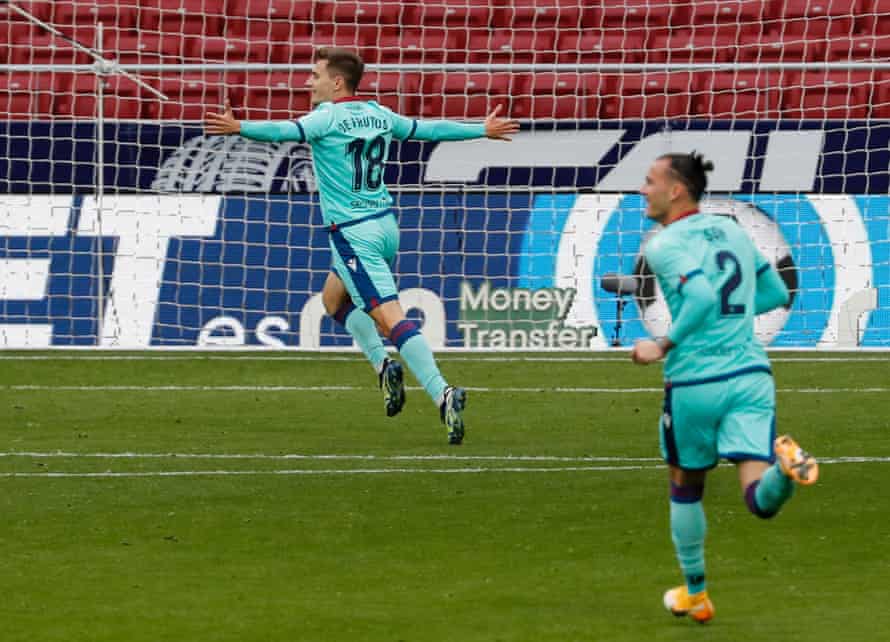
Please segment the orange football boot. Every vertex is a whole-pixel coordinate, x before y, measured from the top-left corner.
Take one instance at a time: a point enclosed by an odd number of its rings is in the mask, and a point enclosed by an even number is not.
[[[804,485],[811,485],[817,481],[819,474],[819,469],[817,460],[804,450],[788,435],[784,435],[777,438],[774,443],[774,451],[784,474],[797,483]]]
[[[713,604],[709,598],[706,591],[690,595],[686,586],[684,585],[668,590],[664,595],[663,602],[665,606],[673,615],[680,617],[687,615],[698,622],[705,623],[714,617],[715,610]]]

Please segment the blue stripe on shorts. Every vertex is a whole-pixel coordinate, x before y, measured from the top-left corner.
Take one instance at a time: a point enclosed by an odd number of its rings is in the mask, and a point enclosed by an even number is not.
[[[365,303],[365,310],[368,311],[379,305],[383,300],[357,254],[343,234],[338,229],[331,229],[330,234],[340,258],[346,266],[359,293]]]

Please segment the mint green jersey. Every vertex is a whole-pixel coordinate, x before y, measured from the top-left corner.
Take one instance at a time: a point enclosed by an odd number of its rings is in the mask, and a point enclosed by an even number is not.
[[[373,101],[350,97],[318,105],[314,110],[294,121],[246,121],[241,123],[241,135],[255,140],[308,142],[311,146],[314,169],[325,223],[342,223],[363,218],[388,209],[392,203],[392,198],[384,182],[384,171],[392,139],[445,140],[462,140],[483,137],[485,133],[484,123],[460,123],[448,121],[420,121],[404,117]]]
[[[313,162],[325,223],[340,223],[372,214],[391,207],[392,198],[383,180],[389,147],[393,137],[403,139],[409,136],[412,121],[396,115],[388,109],[372,101],[351,100],[346,102],[324,103],[296,121],[312,148]]]
[[[763,346],[754,334],[758,276],[771,267],[744,230],[731,218],[717,215],[693,214],[675,221],[657,233],[645,248],[645,259],[655,274],[670,310],[673,324],[667,336],[677,345],[668,353],[664,371],[666,380],[679,382],[694,381],[730,374],[750,368],[769,368],[769,361]],[[707,308],[700,322],[691,327],[679,327],[677,322],[684,304],[695,307],[701,301],[687,301],[689,289],[706,293]],[[710,290],[701,288],[701,281],[691,288],[694,279],[705,279]]]

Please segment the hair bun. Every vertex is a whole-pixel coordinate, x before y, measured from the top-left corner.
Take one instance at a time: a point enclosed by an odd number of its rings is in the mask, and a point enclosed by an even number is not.
[[[713,162],[704,160],[703,154],[693,151],[690,155],[694,165],[696,165],[700,168],[702,172],[708,172],[713,170],[714,166]]]

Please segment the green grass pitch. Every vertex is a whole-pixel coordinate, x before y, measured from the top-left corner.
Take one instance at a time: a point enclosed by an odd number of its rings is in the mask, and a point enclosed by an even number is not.
[[[890,492],[890,354],[775,353],[780,432],[788,432],[824,461],[819,485],[799,490],[780,516],[767,523],[748,514],[731,466],[712,472],[706,489],[708,578],[717,617],[705,627],[667,614],[661,605],[662,591],[681,582],[669,537],[666,472],[657,452],[661,369],[635,367],[621,354],[494,355],[442,354],[441,367],[449,380],[470,387],[465,445],[449,448],[437,411],[421,391],[412,386],[403,415],[387,420],[371,369],[356,355],[153,353],[139,355],[55,352],[0,355],[0,525],[0,637],[4,642],[355,641],[420,642],[717,640],[890,640],[886,591],[890,583]]]

